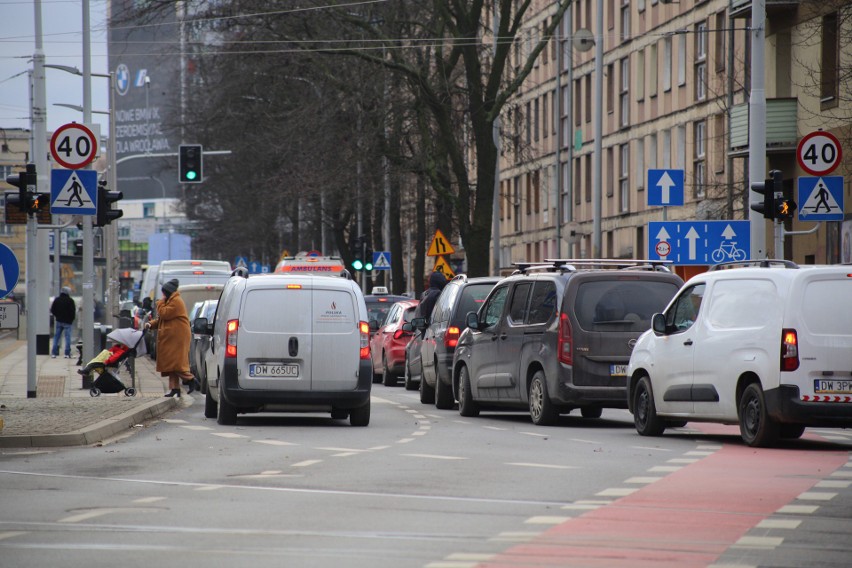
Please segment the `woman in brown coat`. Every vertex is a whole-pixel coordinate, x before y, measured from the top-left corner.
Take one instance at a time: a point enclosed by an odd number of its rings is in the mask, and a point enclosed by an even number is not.
[[[181,379],[189,383],[189,393],[194,391],[194,378],[189,369],[189,353],[191,333],[186,307],[178,291],[179,280],[173,279],[164,284],[162,288],[164,298],[158,301],[156,308],[157,317],[146,324],[146,328],[158,329],[157,342],[157,353],[156,370],[169,379],[170,392],[165,397],[181,396],[180,383]]]

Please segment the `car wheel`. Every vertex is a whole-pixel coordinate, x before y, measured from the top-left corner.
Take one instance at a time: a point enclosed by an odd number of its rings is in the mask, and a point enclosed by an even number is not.
[[[370,401],[368,400],[366,404],[360,407],[351,409],[349,415],[350,425],[352,426],[363,427],[368,426],[370,419]]]
[[[748,445],[754,447],[764,447],[772,445],[779,438],[780,426],[768,414],[763,391],[758,383],[751,383],[745,389],[739,403],[739,419],[741,436]]]
[[[459,371],[459,385],[458,389],[459,403],[459,412],[461,416],[468,417],[474,417],[479,415],[480,411],[478,404],[474,401],[470,387],[470,383],[469,372],[466,365],[462,365]]]
[[[423,404],[434,404],[435,400],[435,391],[433,387],[429,386],[425,379],[425,375],[421,373],[421,378],[419,386],[420,402]]]
[[[602,414],[602,407],[594,406],[581,407],[581,413],[582,417],[587,418],[600,418]]]
[[[236,408],[225,400],[220,391],[220,399],[218,405],[217,422],[221,425],[236,425],[237,412]]]
[[[443,383],[437,371],[437,361],[435,364],[436,373],[435,402],[436,408],[441,409],[452,409],[455,403],[451,386]]]
[[[666,427],[665,421],[658,417],[656,411],[649,377],[646,376],[641,378],[634,392],[634,422],[637,432],[643,436],[658,436],[662,435]]]
[[[209,388],[209,386],[205,394],[205,403],[204,414],[206,418],[210,419],[218,417],[218,405],[211,395]]]
[[[382,357],[383,377],[383,384],[388,387],[397,385],[397,378],[390,370],[387,363],[386,354],[383,353]]]
[[[532,420],[535,425],[542,426],[553,425],[556,421],[559,414],[556,408],[550,400],[548,395],[545,376],[542,370],[538,370],[534,375],[529,388],[529,407]]]
[[[377,383],[381,383],[383,378],[381,374],[377,373],[377,370],[375,366],[376,365],[372,365],[373,369],[372,381],[374,384]]]
[[[406,357],[405,365],[404,384],[405,390],[411,391],[412,390],[416,390],[419,386],[412,380],[409,366],[407,356]]]
[[[782,424],[780,427],[779,437],[786,439],[797,439],[801,437],[804,433],[806,427],[804,425],[796,424]]]

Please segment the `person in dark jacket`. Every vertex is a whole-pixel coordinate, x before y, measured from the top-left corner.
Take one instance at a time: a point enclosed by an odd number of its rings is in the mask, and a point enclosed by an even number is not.
[[[63,333],[65,338],[65,358],[71,358],[71,339],[72,325],[76,317],[76,303],[70,296],[70,288],[66,287],[62,287],[59,295],[54,300],[51,306],[50,311],[54,317],[55,333],[51,357],[56,358],[59,352],[59,347]]]
[[[423,294],[413,317],[422,317],[426,319],[428,323],[437,300],[447,283],[447,280],[443,273],[436,271],[429,276],[429,288]]]

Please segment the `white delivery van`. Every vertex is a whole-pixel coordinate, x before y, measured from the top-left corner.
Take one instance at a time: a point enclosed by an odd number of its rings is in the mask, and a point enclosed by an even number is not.
[[[648,436],[661,435],[666,427],[697,421],[738,424],[743,440],[751,446],[770,446],[779,438],[799,438],[807,427],[852,427],[852,273],[849,266],[799,266],[789,261],[766,260],[725,263],[687,281],[662,314],[654,314],[651,329],[643,334],[634,347],[627,371],[629,382],[628,402],[638,433]]]
[[[222,285],[230,278],[231,272],[230,263],[226,261],[204,260],[167,260],[160,263],[157,273],[157,284],[154,290],[154,301],[159,300],[162,296],[162,285],[173,279],[178,279],[181,291],[185,285],[209,284]],[[193,307],[188,304],[188,308]]]
[[[352,426],[365,426],[369,423],[372,367],[369,349],[369,329],[364,298],[357,284],[348,278],[332,278],[300,274],[272,274],[247,277],[235,275],[225,284],[212,323],[201,317],[194,322],[193,332],[212,334],[211,346],[206,355],[207,383],[205,417],[217,417],[219,424],[234,424],[238,414],[256,412],[328,412],[336,419],[349,418]]]

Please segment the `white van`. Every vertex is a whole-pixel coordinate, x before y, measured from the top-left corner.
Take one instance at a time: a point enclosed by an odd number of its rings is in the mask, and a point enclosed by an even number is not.
[[[231,267],[228,261],[202,260],[167,260],[160,263],[157,273],[157,285],[154,290],[154,301],[159,300],[162,296],[162,285],[173,279],[179,279],[181,291],[185,285],[207,284],[222,285],[231,277]],[[193,307],[188,304],[188,308]]]
[[[212,335],[211,346],[206,355],[207,377],[205,416],[216,419],[221,424],[235,424],[238,413],[263,412],[329,412],[334,419],[349,419],[352,426],[365,426],[369,424],[372,367],[369,349],[369,329],[364,298],[357,284],[348,278],[333,278],[299,274],[273,274],[248,277],[234,276],[225,285],[212,323],[200,317],[194,322],[193,332]]]
[[[663,313],[653,315],[652,329],[642,335],[633,350],[628,368],[629,386],[628,402],[638,433],[651,436],[662,434],[666,427],[696,421],[739,424],[742,437],[749,446],[769,446],[779,438],[800,438],[806,426],[829,427],[852,427],[852,271],[849,266],[799,266],[791,262],[766,260],[726,263],[688,280]]]
[[[140,302],[147,297],[153,300],[155,295],[155,291],[157,287],[158,279],[159,265],[152,265],[147,267],[143,276],[141,285],[140,286]]]

